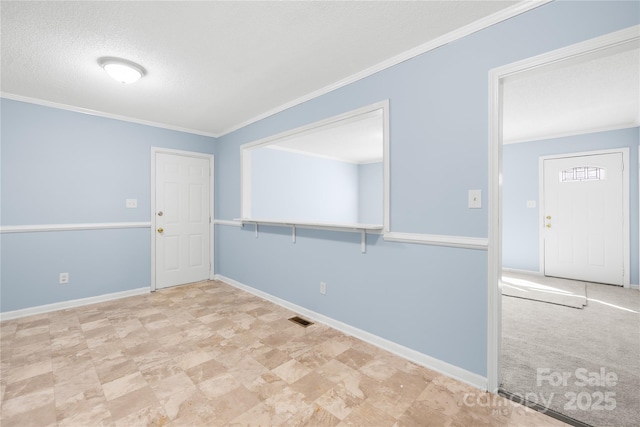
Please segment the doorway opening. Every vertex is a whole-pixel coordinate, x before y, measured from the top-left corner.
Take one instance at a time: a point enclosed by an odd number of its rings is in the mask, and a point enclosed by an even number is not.
[[[624,424],[633,411],[625,409],[635,394],[631,391],[640,381],[637,374],[640,363],[640,335],[625,324],[637,325],[640,315],[640,306],[637,290],[629,289],[629,284],[638,281],[638,152],[638,98],[634,96],[630,122],[619,116],[617,123],[596,122],[608,115],[602,111],[598,120],[585,120],[589,112],[584,109],[566,116],[566,105],[558,98],[547,108],[552,115],[563,120],[550,120],[532,125],[541,133],[527,136],[527,123],[520,121],[509,103],[533,85],[562,93],[569,84],[544,79],[573,72],[584,64],[596,65],[596,73],[606,69],[608,60],[617,61],[626,56],[635,61],[633,87],[626,92],[637,94],[638,75],[639,27],[628,29],[497,69],[490,72],[490,206],[488,383],[490,391],[497,392],[507,383],[506,393],[536,404],[542,411],[550,408],[578,425],[581,421],[590,424]],[[616,152],[627,159],[621,162],[615,157],[606,161],[625,163],[627,174],[631,165],[631,192],[628,183],[622,190],[627,199],[620,209],[628,218],[622,221],[622,242],[615,243],[622,256],[613,253],[597,235],[608,237],[608,232],[595,229],[588,238],[553,234],[556,230],[563,231],[558,214],[547,211],[551,203],[542,192],[543,186],[560,186],[559,193],[590,181],[610,181],[611,175],[597,164],[602,160],[597,155]],[[599,215],[609,215],[589,205],[594,200],[586,199],[587,208],[575,209],[581,202],[579,196],[573,200],[565,194],[559,197],[561,208],[571,212],[572,218],[569,225],[575,225],[577,215],[588,224]],[[513,183],[509,165],[513,160],[513,146],[520,146],[520,151],[528,151],[531,167],[527,175],[528,185],[508,187]],[[585,265],[603,263],[608,254],[623,264],[621,268],[615,265],[617,279],[604,279],[588,269],[573,264],[583,253]],[[505,289],[525,284],[523,292],[550,293],[555,301],[543,301],[518,295],[503,296]],[[585,377],[617,376],[616,385],[581,381]],[[552,256],[580,272],[567,274],[547,257],[545,247]],[[516,210],[520,219],[528,219],[531,226],[509,224]],[[577,164],[562,164],[554,170],[553,159],[574,159]],[[533,98],[520,113],[530,113],[538,100]],[[568,283],[560,285],[548,276],[569,277]],[[511,269],[507,284],[503,275],[505,260]],[[597,145],[594,135],[609,140],[607,145]],[[581,354],[566,365],[555,361]],[[514,236],[530,231],[525,243]],[[548,182],[544,182],[546,159],[549,170]],[[519,378],[524,387],[517,389],[512,386]],[[620,284],[625,288],[585,282]],[[510,358],[514,354],[525,355],[527,359]],[[561,127],[568,124],[577,126],[568,130]],[[519,200],[512,202],[513,188]],[[611,142],[621,136],[624,143]],[[588,311],[591,317],[577,315]],[[570,289],[581,289],[575,296]],[[620,68],[618,61],[610,68]],[[524,170],[524,165],[510,166]],[[616,327],[615,335],[607,332]],[[589,142],[577,142],[581,137]],[[613,113],[608,119],[617,119]],[[512,91],[507,86],[513,82]]]

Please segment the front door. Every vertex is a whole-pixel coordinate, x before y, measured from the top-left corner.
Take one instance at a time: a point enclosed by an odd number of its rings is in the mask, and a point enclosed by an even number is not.
[[[543,160],[544,180],[544,204],[543,221],[544,253],[544,275],[587,281],[619,285],[623,285],[624,228],[623,201],[623,160],[622,153],[610,153]]]
[[[169,153],[156,152],[155,157],[155,237],[155,277],[156,289],[209,279],[211,270],[210,259],[211,244],[210,239],[210,199],[211,195],[210,178],[211,171],[209,158]]]

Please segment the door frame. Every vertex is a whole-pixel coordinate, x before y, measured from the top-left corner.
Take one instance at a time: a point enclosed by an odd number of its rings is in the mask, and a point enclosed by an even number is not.
[[[151,196],[150,201],[151,229],[151,276],[150,291],[155,293],[156,289],[156,227],[155,195],[156,187],[156,154],[160,153],[174,155],[205,159],[209,161],[210,182],[209,201],[209,210],[210,214],[209,227],[209,245],[210,253],[209,260],[210,264],[209,275],[209,280],[214,280],[214,251],[215,247],[214,240],[214,223],[213,219],[214,215],[214,157],[212,154],[156,147],[151,147]]]
[[[640,40],[640,26],[636,25],[631,27],[546,53],[490,70],[488,82],[489,114],[488,120],[489,134],[489,163],[488,212],[489,219],[487,301],[487,391],[497,393],[501,382],[502,333],[501,326],[502,311],[501,300],[501,290],[499,284],[502,267],[502,173],[503,169],[502,146],[502,117],[503,105],[502,80],[509,76],[563,60],[632,41]]]
[[[548,160],[604,154],[622,154],[623,168],[623,180],[622,184],[623,210],[623,287],[630,288],[630,212],[629,197],[630,193],[629,186],[629,156],[630,152],[628,146],[619,148],[581,152],[550,155],[539,157],[539,211],[540,215],[539,220],[538,236],[539,244],[539,271],[543,276],[545,272],[544,232],[544,225],[542,220],[544,217],[544,161]]]

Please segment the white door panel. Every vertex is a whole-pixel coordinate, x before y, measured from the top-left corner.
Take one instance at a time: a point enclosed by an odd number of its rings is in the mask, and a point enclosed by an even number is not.
[[[209,279],[210,273],[210,211],[210,168],[209,159],[168,153],[156,153],[156,181],[155,209],[156,217],[155,243],[156,247],[156,289]]]
[[[544,257],[545,275],[566,278],[619,285],[623,284],[624,249],[623,180],[623,159],[621,153],[611,153],[544,160]]]

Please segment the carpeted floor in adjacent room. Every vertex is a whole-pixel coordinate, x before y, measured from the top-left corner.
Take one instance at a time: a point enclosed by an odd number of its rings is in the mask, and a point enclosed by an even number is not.
[[[503,389],[537,402],[585,423],[595,426],[637,426],[640,414],[640,294],[638,290],[593,283],[586,283],[587,305],[581,309],[520,298],[503,296],[502,326],[503,334]],[[544,278],[532,276],[528,280],[544,282]]]

